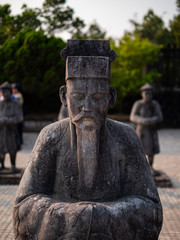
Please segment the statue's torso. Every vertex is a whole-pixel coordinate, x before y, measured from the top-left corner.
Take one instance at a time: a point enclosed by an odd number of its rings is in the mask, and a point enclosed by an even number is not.
[[[78,163],[77,158],[76,149],[73,150],[70,145],[70,141],[68,141],[68,135],[66,135],[66,138],[62,139],[61,144],[60,150],[57,155],[56,160],[56,175],[54,187],[54,197],[58,199],[64,200],[68,200],[73,199],[74,201],[79,200],[109,200],[118,198],[121,194],[121,174],[120,170],[119,161],[121,160],[122,154],[117,154],[117,150],[115,151],[116,146],[110,146],[109,141],[111,139],[105,139],[105,141],[101,144],[100,148],[101,148],[98,161],[98,165],[97,174],[94,186],[90,189],[84,189],[83,193],[79,188],[78,179]]]

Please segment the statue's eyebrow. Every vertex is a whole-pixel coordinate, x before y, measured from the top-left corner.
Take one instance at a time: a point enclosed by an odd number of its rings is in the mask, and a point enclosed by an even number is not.
[[[85,93],[85,91],[75,90],[71,91],[71,94],[80,94],[84,95]]]
[[[92,93],[91,95],[102,94],[107,94],[109,92],[107,91],[98,91],[100,90],[97,91]]]

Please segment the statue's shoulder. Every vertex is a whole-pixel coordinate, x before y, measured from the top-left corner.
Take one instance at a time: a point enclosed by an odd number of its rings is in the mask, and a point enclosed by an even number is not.
[[[138,99],[140,100],[136,100],[134,104],[135,105],[140,105],[144,104],[144,103],[143,99]]]
[[[133,127],[129,124],[124,123],[117,121],[109,119],[107,119],[106,124],[107,127],[111,136],[116,142],[123,143],[128,146],[135,148],[137,148],[141,147],[141,145],[138,137]]]
[[[152,100],[153,105],[158,105],[159,106],[160,105],[158,101],[154,100]]]
[[[53,142],[57,140],[58,142],[66,133],[67,129],[69,129],[69,118],[67,118],[62,120],[61,120],[50,124],[44,127],[41,131],[38,138],[41,139],[41,143],[43,141],[53,141]]]

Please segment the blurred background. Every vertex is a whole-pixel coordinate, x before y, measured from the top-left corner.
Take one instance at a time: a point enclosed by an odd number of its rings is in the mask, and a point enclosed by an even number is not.
[[[111,85],[115,87],[118,93],[118,97],[114,108],[110,110],[110,114],[114,116],[117,120],[128,120],[130,111],[135,100],[141,98],[139,88],[146,82],[150,83],[155,87],[154,98],[160,103],[164,116],[163,127],[180,127],[180,0],[157,0],[150,1],[138,0],[132,4],[132,0],[123,1],[115,0],[110,1],[106,0],[91,1],[83,0],[45,0],[35,1],[21,0],[17,1],[11,0],[0,0],[0,84],[6,81],[13,83],[18,83],[24,98],[23,108],[24,112],[25,120],[46,120],[53,121],[57,119],[58,114],[61,104],[59,98],[59,87],[65,84],[65,63],[60,57],[60,52],[66,45],[67,39],[103,39],[110,40],[111,48],[116,51],[117,56],[116,60],[112,63],[111,78]]]

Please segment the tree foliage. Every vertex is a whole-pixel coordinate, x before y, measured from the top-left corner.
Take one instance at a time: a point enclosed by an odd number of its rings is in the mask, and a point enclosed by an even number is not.
[[[102,29],[96,21],[94,21],[94,22],[90,24],[87,30],[88,31],[83,32],[82,29],[78,29],[78,31],[77,31],[73,34],[72,35],[72,39],[94,39],[92,40],[104,39],[106,35],[106,31],[103,31]]]
[[[147,13],[143,18],[143,19],[142,23],[138,23],[138,22],[134,20],[130,20],[131,24],[135,27],[134,28],[133,34],[138,35],[139,35],[141,39],[146,38],[150,40],[152,42],[157,44],[161,44],[165,45],[169,43],[172,43],[173,39],[173,37],[171,31],[167,28],[166,28],[163,20],[160,16],[156,15],[152,9],[149,9]]]
[[[10,5],[0,5],[0,44],[2,44],[6,39],[10,37],[14,37],[19,31],[30,27],[36,30],[42,30],[48,35],[50,35],[64,31],[69,31],[70,33],[74,32],[79,31],[85,26],[84,21],[78,17],[74,17],[74,10],[68,6],[65,6],[66,0],[45,0],[41,8],[29,8],[25,3],[22,7],[22,13],[17,15],[12,16],[11,13]]]
[[[15,38],[11,38],[5,41],[5,42],[0,49],[0,82],[8,81],[12,83],[17,82],[22,85],[22,89],[26,96],[30,98],[31,102],[28,107],[37,111],[53,111],[56,107],[58,109],[57,105],[59,104],[58,90],[60,86],[64,84],[64,74],[65,64],[63,60],[61,60],[59,54],[61,49],[65,47],[65,43],[60,39],[53,36],[48,37],[41,31],[35,31],[32,29],[25,29],[17,34]],[[37,103],[41,103],[39,107]]]
[[[120,106],[122,100],[125,96],[139,92],[139,88],[145,83],[152,83],[160,77],[160,74],[152,68],[148,67],[158,60],[159,55],[161,46],[152,43],[147,39],[140,39],[137,35],[136,37],[132,37],[126,34],[120,42],[119,46],[115,46],[112,42],[112,49],[116,50],[117,57],[114,63],[112,63],[112,68],[111,72],[112,77],[111,84],[117,89],[118,95],[118,100],[116,104]]]
[[[174,42],[173,43],[180,47],[180,14],[178,14],[178,15],[174,17],[174,19],[170,21],[170,27],[174,40]]]

